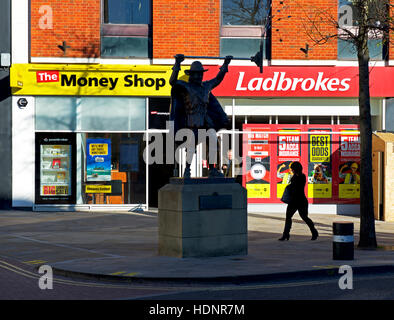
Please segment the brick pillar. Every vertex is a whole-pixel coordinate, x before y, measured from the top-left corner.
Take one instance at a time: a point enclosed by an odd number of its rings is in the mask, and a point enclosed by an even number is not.
[[[166,0],[153,0],[153,58],[172,58],[175,54],[180,53],[188,55],[219,56],[220,14],[220,0],[197,0],[193,1],[185,0],[170,1]]]
[[[56,0],[31,0],[31,57],[98,57],[100,53],[100,0],[64,0],[60,1]],[[65,40],[68,47],[65,55],[58,47]],[[52,27],[49,20],[52,19]]]
[[[326,20],[328,15],[337,20],[338,0],[308,0],[292,1],[272,0],[272,12],[273,16],[272,31],[272,60],[278,60],[295,59],[304,60],[308,59],[313,60],[337,60],[337,39],[333,38],[325,44],[317,45],[308,37],[307,32],[312,26],[310,19],[315,19],[319,16],[317,24],[322,35],[330,35],[338,33],[336,28]],[[299,48],[306,48],[306,44],[309,44],[308,58]],[[321,16],[323,20],[319,20]]]

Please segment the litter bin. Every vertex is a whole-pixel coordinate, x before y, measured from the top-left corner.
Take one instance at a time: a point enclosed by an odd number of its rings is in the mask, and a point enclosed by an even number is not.
[[[354,260],[354,224],[351,222],[333,222],[333,260]]]

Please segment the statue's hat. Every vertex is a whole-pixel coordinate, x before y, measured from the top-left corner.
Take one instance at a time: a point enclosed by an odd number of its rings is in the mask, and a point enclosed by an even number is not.
[[[205,69],[204,70],[202,63],[199,61],[194,61],[191,65],[190,69],[189,70],[185,70],[185,74],[188,75],[193,72],[205,72],[209,70]]]

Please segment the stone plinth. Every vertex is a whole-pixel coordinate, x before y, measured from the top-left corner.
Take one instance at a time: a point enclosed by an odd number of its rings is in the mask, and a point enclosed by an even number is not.
[[[169,183],[159,190],[159,255],[179,257],[195,257],[214,256],[247,255],[247,193],[245,188],[230,178],[220,178],[210,179],[204,178],[188,179],[172,178]]]

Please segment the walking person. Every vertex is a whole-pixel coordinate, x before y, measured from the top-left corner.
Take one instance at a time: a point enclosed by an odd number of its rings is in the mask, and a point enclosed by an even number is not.
[[[286,212],[286,219],[284,231],[282,236],[279,241],[289,240],[290,236],[290,231],[292,223],[292,217],[298,209],[299,214],[301,217],[311,230],[312,236],[311,240],[316,240],[318,236],[318,232],[314,226],[313,222],[308,216],[308,201],[305,195],[304,190],[306,182],[306,176],[302,172],[302,166],[300,162],[296,161],[291,164],[290,169],[293,173],[293,175],[287,188],[290,195]]]

